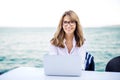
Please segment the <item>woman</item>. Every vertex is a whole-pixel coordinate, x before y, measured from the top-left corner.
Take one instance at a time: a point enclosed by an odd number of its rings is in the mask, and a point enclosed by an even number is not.
[[[74,11],[70,10],[68,11],[67,11],[63,14],[61,18],[58,26],[57,29],[56,33],[55,33],[53,38],[51,40],[50,50],[49,53],[53,55],[81,55],[82,57],[82,69],[85,70],[94,70],[94,60],[93,56],[92,56],[87,52],[86,51],[85,40],[83,36],[83,34],[82,27],[81,27],[79,19],[77,15]]]

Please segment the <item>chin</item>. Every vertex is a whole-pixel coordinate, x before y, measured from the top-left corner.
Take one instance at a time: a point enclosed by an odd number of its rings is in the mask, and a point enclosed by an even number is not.
[[[73,32],[66,32],[66,34],[71,35],[69,34],[73,34]]]

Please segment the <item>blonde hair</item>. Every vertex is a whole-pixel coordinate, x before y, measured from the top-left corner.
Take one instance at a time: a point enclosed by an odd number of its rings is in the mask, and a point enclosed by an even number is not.
[[[76,46],[79,47],[81,47],[83,45],[84,41],[83,33],[82,29],[82,25],[81,27],[79,19],[77,15],[74,11],[70,10],[68,11],[66,11],[62,16],[60,20],[59,24],[57,28],[57,30],[54,35],[54,36],[51,40],[51,44],[52,44],[59,47],[64,48],[65,47],[63,41],[65,37],[65,33],[63,29],[63,20],[65,16],[69,16],[71,20],[71,21],[75,21],[76,23],[76,28],[74,34],[76,42]]]

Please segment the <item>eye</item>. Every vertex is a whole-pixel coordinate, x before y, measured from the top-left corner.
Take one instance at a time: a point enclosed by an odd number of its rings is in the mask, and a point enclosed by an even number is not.
[[[75,23],[75,21],[70,21],[70,23]]]
[[[65,24],[69,22],[67,21],[63,21],[64,24],[65,22]]]

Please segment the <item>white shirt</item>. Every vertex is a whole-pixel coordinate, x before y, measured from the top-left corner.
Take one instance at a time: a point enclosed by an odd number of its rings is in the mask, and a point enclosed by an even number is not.
[[[85,70],[85,63],[86,49],[86,42],[84,42],[84,43],[81,47],[77,47],[76,44],[75,38],[73,38],[73,46],[69,54],[68,51],[67,47],[65,43],[66,40],[64,40],[64,42],[65,48],[58,47],[51,44],[50,45],[49,54],[52,55],[80,55],[82,59],[82,69]]]

